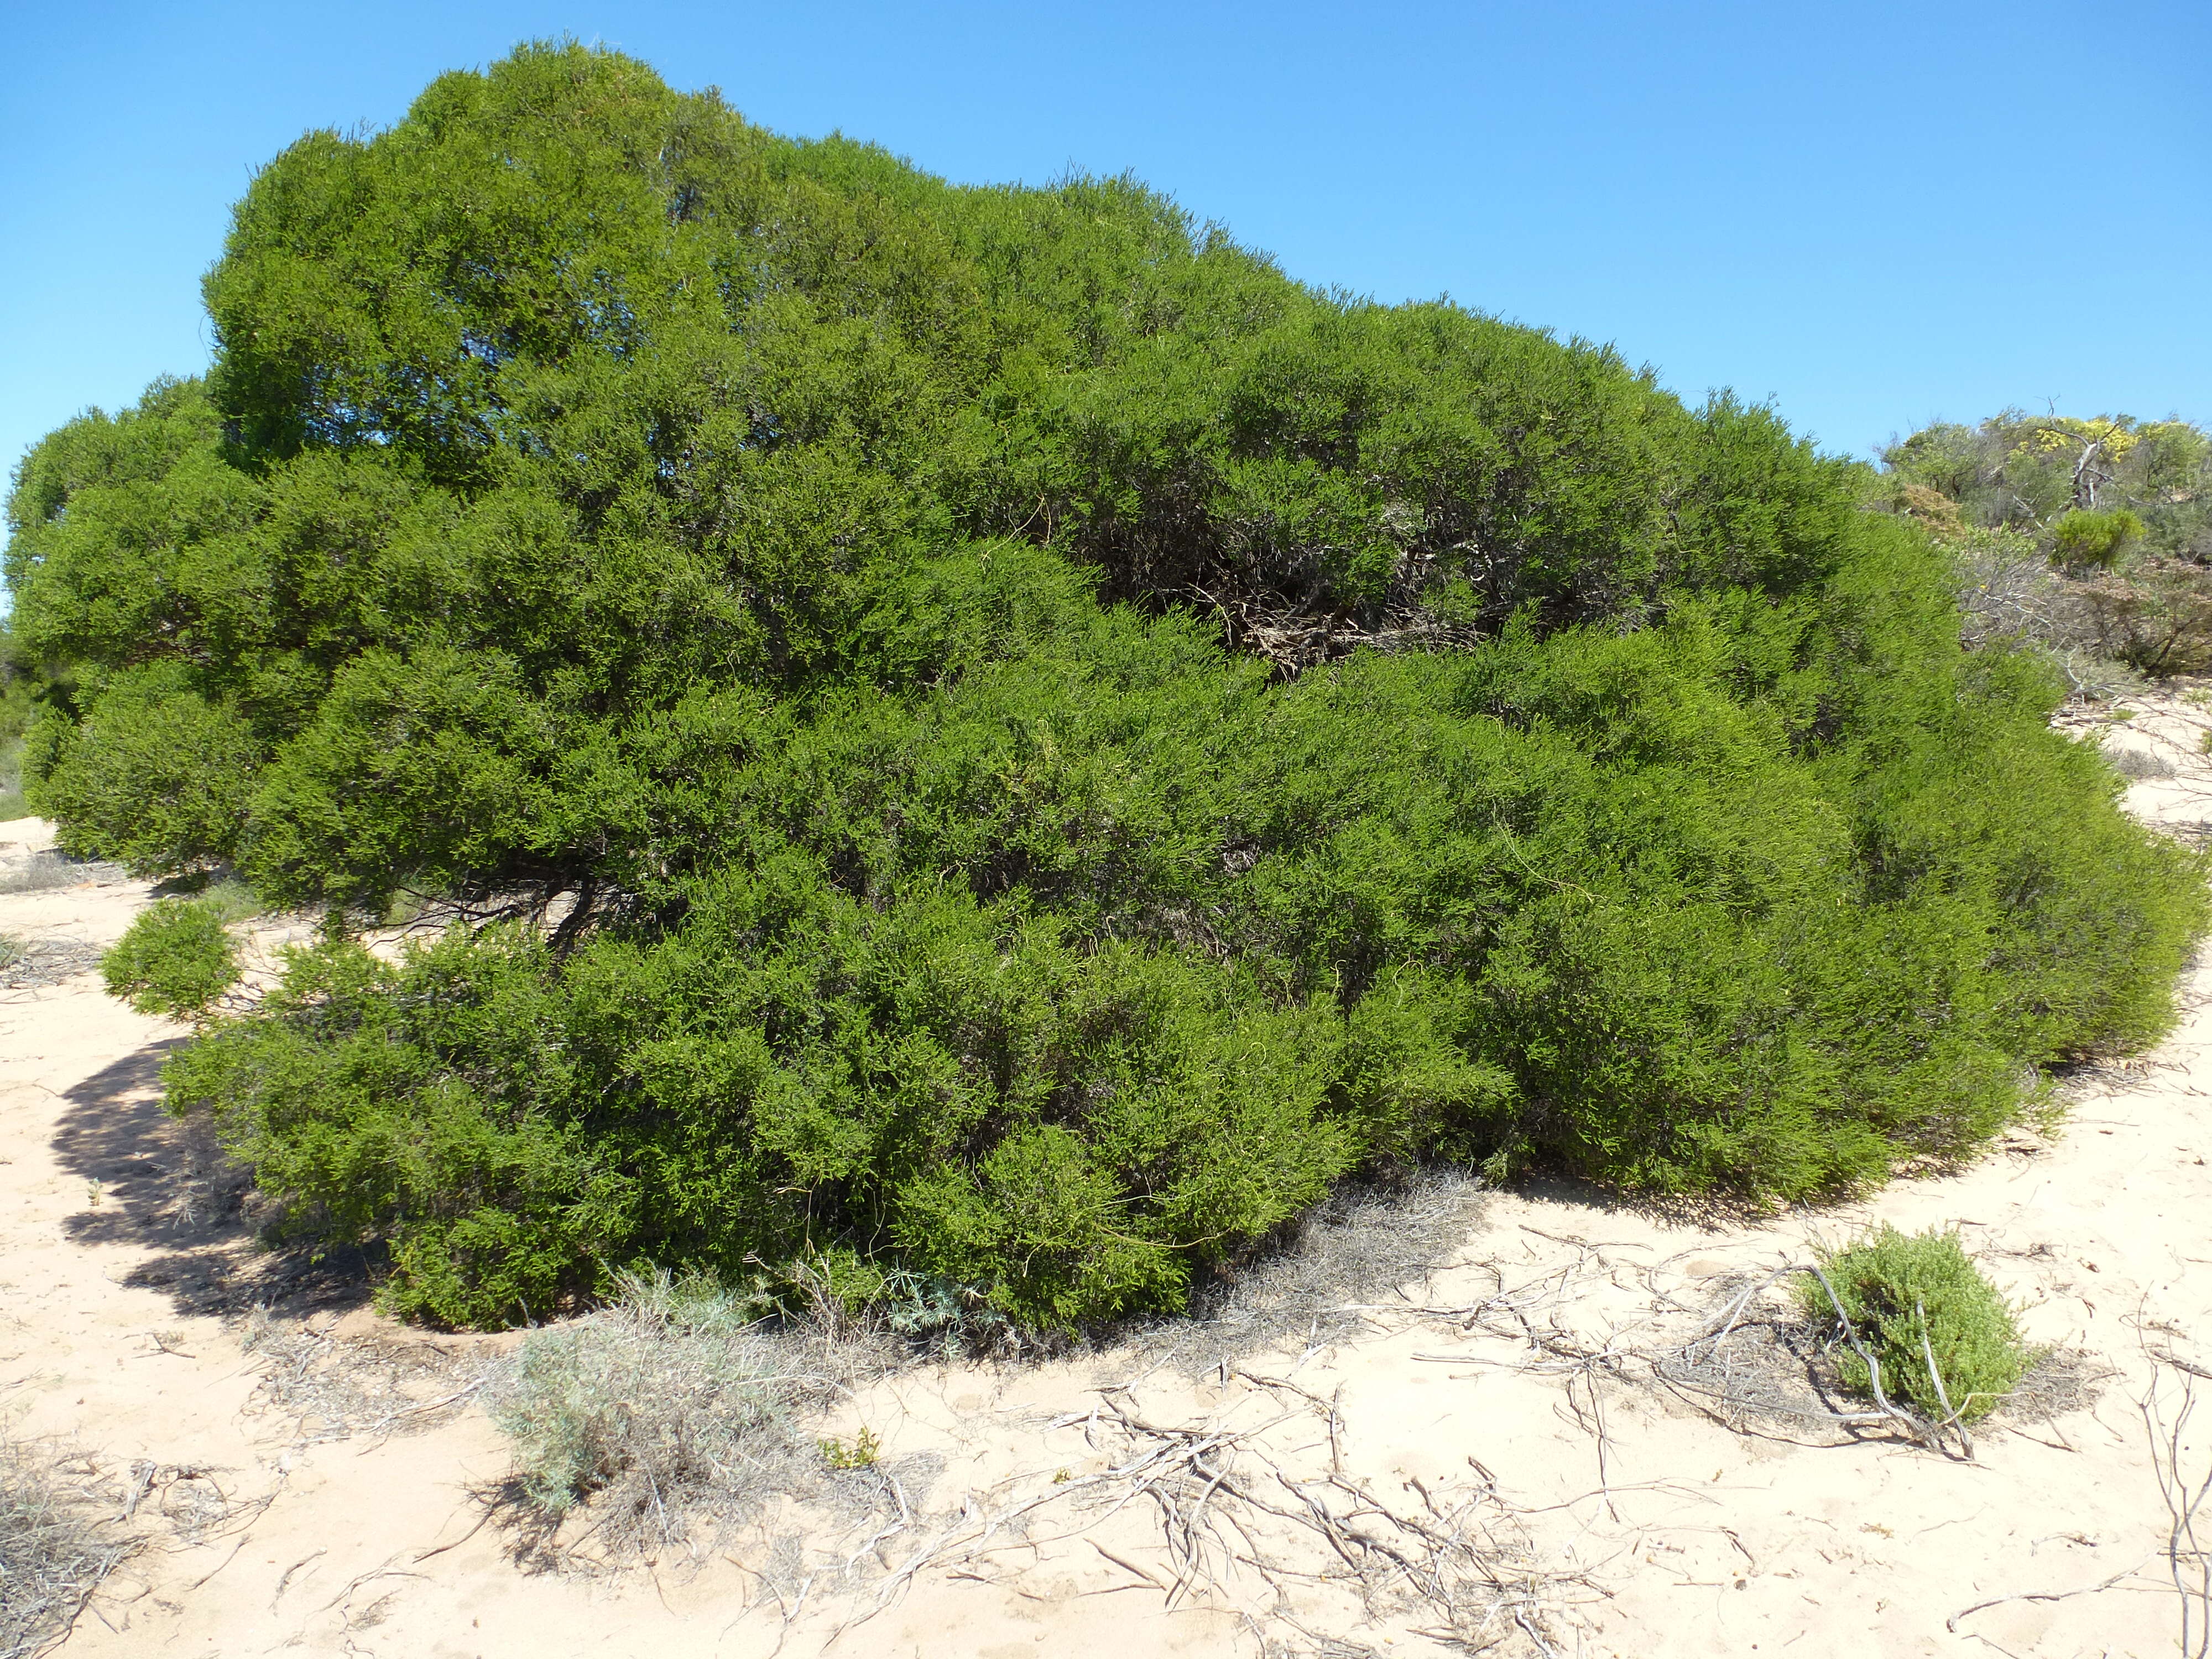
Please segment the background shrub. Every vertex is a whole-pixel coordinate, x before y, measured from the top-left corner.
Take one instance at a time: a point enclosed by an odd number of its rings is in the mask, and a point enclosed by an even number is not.
[[[2185,420],[2142,421],[2125,415],[2076,417],[2010,409],[1974,426],[1940,422],[1891,445],[1883,456],[1895,506],[1942,530],[1976,526],[2008,528],[2034,535],[2067,563],[2106,564],[2138,538],[2150,555],[2200,564],[2212,559],[2212,502],[2204,488],[2212,479],[2212,435]]]
[[[2212,568],[2181,561],[2143,559],[2119,574],[2108,574],[2073,586],[2098,649],[2154,675],[2196,674],[2212,668]]]
[[[1955,561],[1967,619],[1964,637],[1971,648],[1999,638],[2049,654],[2078,694],[2106,697],[2124,688],[2131,672],[2162,675],[2197,672],[2212,664],[2212,435],[2183,420],[2144,422],[2124,415],[2091,418],[2031,416],[2015,409],[1972,427],[1938,422],[1889,447],[1876,500],[1926,529]]]
[[[34,665],[24,660],[10,629],[0,622],[0,823],[27,817],[31,809],[21,787],[25,736],[36,715],[32,690],[36,678]]]
[[[1844,1247],[1820,1252],[1820,1258],[1844,1316],[1880,1364],[1884,1394],[1939,1421],[1956,1413],[1971,1421],[1991,1411],[2024,1376],[2035,1358],[2018,1337],[2011,1309],[1965,1251],[1955,1232],[1933,1230],[1917,1235],[1902,1234],[1886,1224]],[[1806,1316],[1817,1325],[1833,1325],[1839,1311],[1819,1280],[1807,1275],[1797,1286]],[[1845,1388],[1870,1396],[1871,1375],[1866,1363],[1847,1346],[1837,1349]],[[1928,1364],[1930,1351],[1942,1381],[1940,1390]]]
[[[2145,527],[2140,516],[2127,508],[2097,510],[2074,508],[2057,518],[2051,531],[2055,557],[2065,565],[2109,568],[2117,562],[2130,543],[2141,539]]]
[[[849,141],[787,142],[612,53],[531,46],[482,73],[441,76],[389,133],[305,137],[256,177],[206,290],[220,346],[209,375],[61,428],[27,458],[9,505],[9,574],[23,648],[55,665],[27,775],[70,845],[153,870],[236,868],[267,902],[323,907],[333,925],[250,1017],[223,1024],[170,1062],[171,1096],[253,1164],[287,1238],[380,1247],[392,1306],[453,1323],[539,1320],[652,1265],[735,1281],[833,1260],[853,1285],[940,1283],[998,1317],[1060,1328],[1182,1304],[1199,1277],[1292,1224],[1345,1176],[1445,1158],[1499,1171],[1537,1161],[1643,1188],[1805,1194],[1878,1181],[1899,1156],[1963,1154],[2014,1110],[2033,1067],[2154,1036],[2203,910],[2197,863],[2121,817],[2111,769],[2046,729],[2065,682],[2015,641],[1962,656],[1954,567],[1906,518],[1866,509],[1870,478],[1728,397],[1687,408],[1613,353],[1437,303],[1388,307],[1316,292],[1129,179],[958,188]],[[346,938],[399,902],[468,918],[386,963]]]

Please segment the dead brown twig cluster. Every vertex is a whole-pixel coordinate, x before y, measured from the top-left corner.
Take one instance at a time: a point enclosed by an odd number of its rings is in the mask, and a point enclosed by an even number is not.
[[[233,1539],[232,1556],[274,1493],[242,1498],[227,1485],[225,1472],[199,1465],[169,1465],[143,1459],[121,1466],[76,1449],[0,1437],[0,1659],[35,1659],[61,1644],[87,1607],[112,1625],[94,1595],[118,1609],[150,1591],[143,1583],[133,1593],[118,1595],[108,1588],[146,1550],[192,1549]],[[229,1555],[188,1588],[196,1589],[229,1560]]]

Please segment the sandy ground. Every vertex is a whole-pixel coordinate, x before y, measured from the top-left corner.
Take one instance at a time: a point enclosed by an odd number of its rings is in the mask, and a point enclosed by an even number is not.
[[[93,974],[0,994],[0,1406],[24,1432],[81,1447],[158,1522],[78,1621],[68,1655],[764,1656],[775,1651],[942,1656],[1445,1652],[1490,1641],[1501,1654],[2170,1655],[2182,1628],[2153,1429],[2172,1429],[2212,1298],[2212,1186],[2203,1107],[2212,1086],[2212,967],[2185,987],[2185,1019],[2154,1055],[2078,1083],[2063,1126],[2048,1137],[2020,1132],[1967,1170],[1901,1180],[1868,1202],[1739,1222],[1656,1215],[1564,1188],[1494,1194],[1455,1255],[1331,1345],[1251,1352],[1194,1378],[1157,1353],[909,1370],[866,1391],[825,1430],[874,1431],[896,1469],[934,1466],[906,1525],[807,1587],[775,1580],[764,1536],[599,1573],[533,1567],[495,1498],[507,1467],[500,1436],[471,1397],[440,1403],[500,1341],[428,1337],[382,1322],[339,1271],[298,1273],[258,1258],[190,1139],[159,1110],[156,1066],[182,1032],[105,999]],[[1807,1418],[1730,1416],[1657,1379],[1653,1359],[1708,1328],[1740,1286],[1870,1220],[1959,1226],[2075,1389],[1985,1424],[1968,1455]],[[2146,756],[2130,805],[2192,839],[2212,830],[2212,773],[2196,707],[2160,699],[2101,738]],[[0,896],[0,932],[103,945],[149,898],[120,878]],[[315,1341],[389,1383],[385,1408],[334,1422],[281,1407],[283,1369]],[[0,824],[0,876],[46,840],[43,824]],[[2179,1441],[2183,1474],[2212,1469],[2212,1435],[2191,1423]],[[270,1303],[291,1347],[255,1338],[255,1303]],[[1759,1297],[1735,1340],[1758,1352]]]

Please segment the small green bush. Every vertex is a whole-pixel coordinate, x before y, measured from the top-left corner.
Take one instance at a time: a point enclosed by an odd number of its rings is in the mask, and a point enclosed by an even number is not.
[[[2141,541],[2143,532],[2143,520],[2123,506],[2094,512],[2079,507],[2062,516],[2051,528],[2051,554],[2062,565],[2092,565],[2100,569],[2111,569],[2130,542]]]
[[[1906,1236],[1885,1224],[1848,1245],[1820,1253],[1820,1263],[1842,1305],[1840,1311],[1879,1364],[1885,1395],[1938,1420],[1955,1412],[1968,1421],[1993,1409],[2028,1370],[2034,1357],[2020,1339],[2010,1307],[1964,1250],[1955,1232],[1937,1230]],[[1839,1311],[1818,1279],[1808,1274],[1796,1285],[1805,1316],[1816,1323],[1834,1324]],[[1870,1397],[1872,1379],[1866,1363],[1848,1345],[1839,1347],[1842,1379],[1846,1388]],[[1941,1390],[1928,1367],[1930,1350],[1942,1378]]]
[[[872,1429],[863,1426],[850,1443],[838,1437],[823,1437],[817,1443],[824,1464],[833,1470],[849,1471],[874,1468],[879,1463],[882,1449],[880,1442]]]
[[[108,992],[143,1013],[201,1018],[239,981],[240,970],[235,944],[227,931],[222,908],[209,901],[170,899],[160,902],[141,915],[100,963]]]

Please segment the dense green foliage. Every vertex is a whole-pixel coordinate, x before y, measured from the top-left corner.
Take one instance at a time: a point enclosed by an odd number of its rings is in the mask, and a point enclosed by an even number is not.
[[[2067,566],[2108,568],[2114,565],[2130,544],[2140,541],[2145,527],[2140,517],[2127,508],[2098,510],[2076,508],[2062,514],[2051,527],[2055,558]]]
[[[1690,410],[1609,353],[1433,304],[1389,308],[1317,295],[1129,181],[957,189],[854,143],[785,142],[615,56],[562,47],[439,80],[388,133],[306,137],[257,179],[207,289],[220,346],[212,374],[52,435],[20,474],[7,567],[27,647],[73,671],[31,741],[34,787],[71,847],[162,872],[233,864],[269,899],[329,908],[335,923],[252,1017],[223,1024],[173,1062],[173,1103],[210,1110],[299,1237],[388,1245],[396,1306],[453,1322],[541,1314],[645,1261],[733,1276],[804,1258],[856,1295],[886,1272],[936,1276],[1042,1324],[1177,1304],[1195,1273],[1267,1236],[1355,1169],[1428,1158],[1557,1164],[1642,1187],[1803,1194],[1878,1179],[1899,1155],[1964,1152],[2007,1117],[2033,1066],[2153,1036],[2203,909],[2194,864],[2124,820],[2104,762],[2045,730],[2057,683],[2028,656],[1961,653],[1948,568],[1910,523],[1861,507],[1865,478],[1729,400]],[[515,915],[380,958],[349,938],[405,891]]]
[[[138,915],[119,940],[103,955],[100,964],[107,992],[143,1013],[204,1018],[241,976],[237,952],[219,907],[203,900],[166,899]]]
[[[36,713],[32,690],[37,678],[34,665],[21,659],[11,631],[0,622],[0,823],[26,817],[31,809],[20,787],[24,739]]]
[[[1832,1325],[1841,1313],[1881,1368],[1882,1391],[1889,1400],[1910,1404],[1933,1420],[1979,1419],[1995,1407],[2024,1376],[2033,1358],[2018,1336],[2011,1308],[1965,1251],[1955,1232],[1936,1230],[1916,1235],[1903,1234],[1885,1224],[1844,1247],[1820,1254],[1828,1285],[1808,1275],[1796,1287],[1805,1316],[1817,1324]],[[1855,1393],[1871,1395],[1869,1366],[1856,1350],[1844,1345],[1838,1349],[1843,1382]]]

